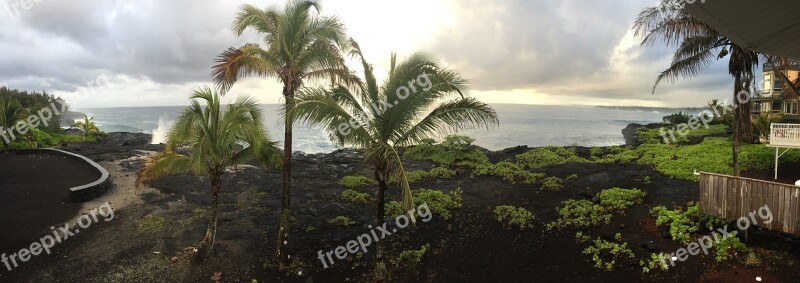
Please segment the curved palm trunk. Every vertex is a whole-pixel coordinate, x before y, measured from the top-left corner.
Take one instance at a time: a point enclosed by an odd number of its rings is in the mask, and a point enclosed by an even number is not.
[[[290,217],[290,209],[291,173],[292,142],[293,128],[293,121],[288,114],[285,116],[284,151],[282,173],[282,205],[280,215],[280,224],[275,259],[281,269],[289,266],[289,257],[285,249],[288,247],[288,232]],[[289,82],[288,86],[284,86],[283,92],[285,99],[285,108],[286,113],[290,113],[294,106],[294,89]]]
[[[212,204],[210,220],[205,237],[200,244],[195,259],[198,261],[202,261],[210,255],[213,249],[217,226],[217,212],[219,201],[219,194],[221,187],[221,175],[217,169],[210,176],[212,192]]]
[[[385,220],[385,194],[388,189],[386,169],[387,165],[381,164],[375,168],[374,172],[376,181],[378,182],[377,203],[377,208],[376,227],[382,226]],[[376,263],[374,271],[374,278],[376,282],[384,282],[387,278],[385,264],[383,260],[383,247],[382,242],[378,241],[376,243]]]
[[[740,176],[739,162],[738,161],[740,147],[740,143],[742,139],[741,133],[743,120],[742,117],[743,108],[740,103],[734,110],[733,137],[733,166],[734,176]],[[737,103],[737,97],[741,89],[741,79],[738,75],[735,77],[734,88],[734,102]]]

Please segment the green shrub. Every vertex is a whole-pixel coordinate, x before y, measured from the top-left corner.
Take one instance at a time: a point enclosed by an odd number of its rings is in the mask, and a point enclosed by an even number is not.
[[[597,147],[591,147],[590,150],[590,156],[595,157],[602,157],[604,154],[604,152],[603,148]]]
[[[356,188],[360,188],[371,185],[375,185],[377,183],[370,178],[363,176],[345,176],[340,179],[337,183],[347,188],[355,189]]]
[[[699,206],[693,205],[694,206],[689,206],[685,212],[679,209],[673,210],[669,210],[663,206],[657,206],[651,209],[651,214],[657,217],[656,221],[656,225],[660,227],[664,225],[669,225],[670,229],[670,234],[673,240],[685,243],[689,242],[691,234],[698,230],[699,225],[697,221],[699,214]]]
[[[481,164],[488,163],[488,159],[485,154],[476,148],[468,146],[473,141],[471,138],[462,136],[448,136],[442,144],[438,145],[430,143],[423,143],[409,148],[404,152],[403,157],[411,160],[426,161],[430,161],[440,165],[447,166],[454,165],[463,167],[474,168]]]
[[[523,168],[530,169],[534,169],[559,165],[567,163],[572,163],[589,162],[585,159],[577,156],[576,149],[572,147],[568,148],[560,147],[550,147],[537,148],[524,153],[520,154],[515,157],[517,163]]]
[[[568,176],[568,178],[567,176],[565,180],[572,181],[570,180],[574,180],[578,178],[578,174],[572,174]]]
[[[592,239],[591,238],[589,235],[584,234],[584,232],[580,231],[578,231],[575,236],[576,241],[579,243],[583,243],[587,242]]]
[[[355,224],[355,221],[353,221],[349,218],[345,216],[338,216],[334,218],[327,221],[330,224],[338,226],[349,226]]]
[[[162,230],[165,226],[165,218],[159,216],[151,215],[147,215],[139,220],[137,223],[137,228],[139,233],[146,234],[154,234]]]
[[[554,176],[550,176],[550,177],[545,178],[542,183],[542,189],[550,191],[560,191],[563,187],[563,181],[559,178]]]
[[[520,182],[527,184],[533,184],[545,176],[545,174],[528,172],[518,165],[507,161],[502,161],[495,164],[488,163],[479,166],[473,170],[473,174],[478,175],[488,175],[500,177],[504,180],[513,184]]]
[[[662,262],[661,258],[668,258],[668,255],[661,253],[655,254],[657,253],[651,253],[650,258],[645,260],[640,260],[639,264],[642,268],[642,273],[648,273],[653,270],[660,270],[664,271],[668,270],[669,266]]]
[[[692,116],[687,113],[680,112],[676,113],[665,116],[662,118],[664,123],[672,124],[672,125],[688,123]]]
[[[415,270],[419,265],[425,255],[430,248],[430,244],[425,244],[418,250],[412,250],[414,249],[402,251],[398,257],[395,263],[398,265],[402,265],[408,269]]]
[[[646,184],[650,184],[652,181],[650,176],[644,176],[643,179],[643,183]]]
[[[646,193],[637,189],[630,189],[613,188],[609,189],[603,190],[598,194],[600,201],[600,205],[610,211],[622,212],[634,204],[642,202]]]
[[[450,135],[444,138],[446,139],[442,143],[442,145],[450,149],[457,150],[468,150],[470,145],[475,141],[475,139],[467,136],[455,135]]]
[[[426,179],[435,178],[443,179],[447,179],[451,178],[457,174],[456,171],[443,167],[436,167],[428,171],[420,170],[408,172],[406,176],[410,184],[411,183],[416,183]],[[389,181],[391,183],[397,183],[397,178],[394,176],[390,176]]]
[[[460,188],[448,195],[438,190],[428,189],[421,189],[413,191],[414,206],[418,206],[426,203],[432,212],[440,216],[446,220],[452,217],[450,210],[462,207],[461,198],[461,192]],[[394,217],[401,215],[406,213],[402,207],[401,203],[396,201],[391,201],[386,203],[384,208],[385,214]]]
[[[739,253],[746,254],[750,253],[750,250],[734,235],[728,235],[728,237],[723,238],[719,243],[715,244],[715,252],[716,250],[715,259],[718,263],[736,257]],[[721,234],[713,231],[713,238],[722,238]]]
[[[621,244],[604,240],[598,238],[594,242],[594,244],[584,249],[583,254],[590,255],[595,267],[599,269],[609,271],[613,270],[616,265],[617,260],[625,257],[630,258],[634,258],[633,252],[627,247],[627,243],[623,242]]]
[[[356,191],[352,189],[347,189],[342,192],[341,197],[344,200],[349,202],[358,203],[368,203],[369,201],[369,194],[367,193],[361,193]]]
[[[507,228],[518,228],[523,231],[526,228],[533,228],[533,221],[536,217],[532,213],[525,209],[520,207],[516,207],[507,205],[503,205],[501,206],[497,206],[494,210],[494,214],[496,219],[500,222]]]
[[[562,202],[562,207],[557,209],[559,216],[557,220],[547,225],[547,229],[557,228],[561,228],[569,226],[580,227],[586,227],[595,226],[601,224],[608,224],[613,216],[609,213],[600,205],[595,204],[588,200],[567,200]]]
[[[447,179],[454,177],[457,173],[456,171],[448,169],[449,168],[443,167],[437,167],[433,168],[428,172],[430,177],[438,178]]]

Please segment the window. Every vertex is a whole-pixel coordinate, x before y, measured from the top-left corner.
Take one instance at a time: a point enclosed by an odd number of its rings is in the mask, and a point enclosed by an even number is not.
[[[785,105],[786,106],[785,111],[784,109],[785,114],[797,115],[798,113],[798,102],[786,102]]]
[[[782,83],[780,79],[775,79],[773,87],[773,90],[782,90]]]
[[[783,108],[782,106],[783,106],[781,102],[773,102],[772,105],[772,111],[773,113],[777,113],[781,112]]]
[[[763,89],[765,90],[769,90],[771,87],[770,82],[772,81],[771,76],[770,74],[765,74],[764,77],[764,84]]]

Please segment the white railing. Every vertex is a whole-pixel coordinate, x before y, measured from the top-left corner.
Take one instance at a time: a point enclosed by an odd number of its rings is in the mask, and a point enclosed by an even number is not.
[[[770,137],[769,144],[772,146],[779,146],[800,147],[800,124],[783,124],[773,123],[770,127]]]

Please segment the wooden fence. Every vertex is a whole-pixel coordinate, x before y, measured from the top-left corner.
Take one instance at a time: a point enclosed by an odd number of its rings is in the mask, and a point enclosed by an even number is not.
[[[750,212],[756,212],[755,218],[758,226],[796,235],[800,235],[800,187],[767,181],[702,172],[700,176],[700,208],[701,212],[734,221],[742,217],[749,217]],[[764,220],[758,216],[758,209],[766,205],[770,208],[774,220],[768,224],[763,224]]]

